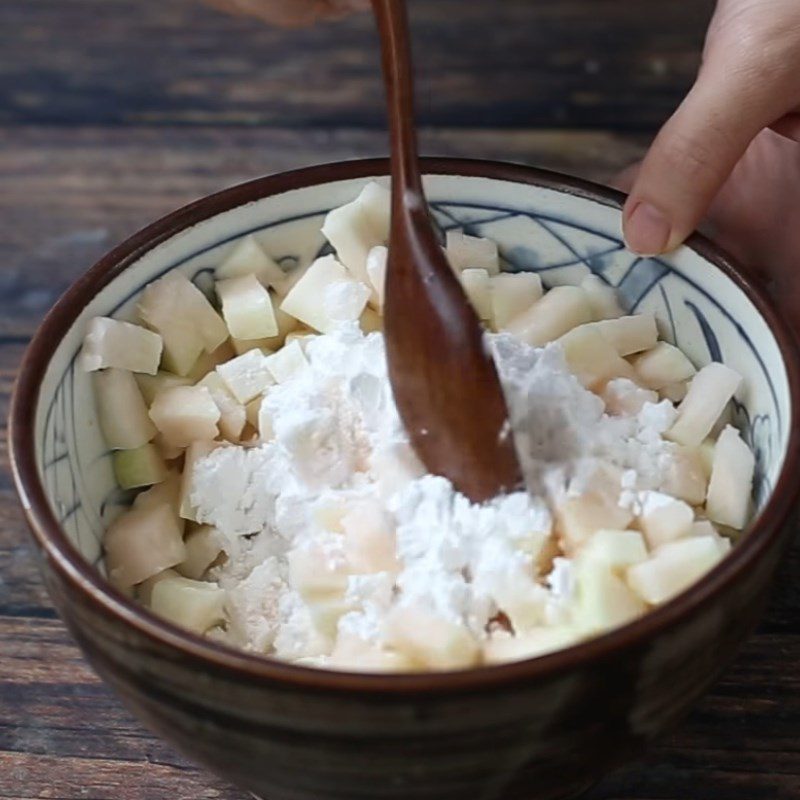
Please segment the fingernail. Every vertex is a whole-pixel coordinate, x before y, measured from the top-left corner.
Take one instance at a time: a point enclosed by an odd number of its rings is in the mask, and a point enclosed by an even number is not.
[[[636,204],[629,216],[625,225],[625,240],[629,249],[640,256],[653,256],[664,252],[669,242],[671,231],[671,227],[667,218],[656,208],[650,204],[642,201]]]

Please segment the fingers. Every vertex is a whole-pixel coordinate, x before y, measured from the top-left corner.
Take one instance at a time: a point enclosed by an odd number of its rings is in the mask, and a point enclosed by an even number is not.
[[[692,232],[751,141],[775,116],[759,92],[752,89],[746,76],[712,66],[705,69],[685,101],[659,134],[641,166],[625,208],[623,224],[626,241],[633,251],[643,255],[653,255],[674,249]]]

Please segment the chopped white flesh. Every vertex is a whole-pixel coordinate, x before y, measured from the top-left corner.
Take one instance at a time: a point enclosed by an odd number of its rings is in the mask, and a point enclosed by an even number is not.
[[[324,296],[324,314],[330,322],[330,326],[334,327],[341,323],[358,321],[366,308],[370,297],[370,289],[364,284],[358,281],[347,280],[332,283],[326,288]]]
[[[385,298],[385,286],[388,256],[388,249],[383,245],[378,245],[370,250],[367,257],[366,268],[369,280],[377,298],[377,307],[382,310]]]
[[[254,276],[264,287],[280,287],[286,279],[286,273],[265,251],[253,235],[248,235],[236,244],[230,254],[215,271],[214,278],[219,281],[250,275]]]
[[[576,596],[573,611],[573,621],[581,630],[591,634],[600,633],[627,623],[644,614],[647,609],[644,603],[612,569],[609,565],[599,561],[588,559],[578,561],[575,573],[575,590]]]
[[[632,379],[635,374],[629,363],[622,357],[612,345],[595,327],[598,323],[589,323],[572,329],[558,340],[562,346],[566,361],[571,370],[586,387],[592,390],[599,390],[610,380],[622,378]]]
[[[176,577],[180,574],[175,570],[170,568],[158,573],[139,584],[136,588],[136,597],[141,603],[148,607],[150,606],[152,597],[152,591],[156,584],[165,579],[171,577]]]
[[[489,239],[470,236],[459,230],[451,230],[446,232],[446,255],[451,266],[455,271],[460,272],[466,269],[484,269],[491,275],[497,275],[500,271],[499,255],[497,244]]]
[[[185,557],[185,548],[182,536],[182,529],[175,517],[174,510],[169,504],[163,502],[151,507],[135,507],[115,520],[107,530],[103,542],[106,554],[106,562],[110,579],[118,586],[129,587],[139,583],[156,574],[183,561]]]
[[[278,326],[273,310],[272,299],[266,288],[251,274],[219,281],[216,285],[216,290],[222,306],[222,314],[231,336],[240,340],[254,340],[278,335]]]
[[[743,529],[749,517],[755,462],[754,455],[735,428],[728,426],[720,434],[715,447],[712,471],[706,501],[706,512],[709,518],[715,522],[739,530]]]
[[[200,580],[214,561],[218,558],[222,551],[219,535],[215,528],[208,526],[201,526],[187,535],[184,541],[186,552],[186,558],[177,567],[177,571],[185,577],[195,580]]]
[[[132,373],[126,370],[108,369],[93,373],[93,381],[99,425],[107,446],[111,449],[133,450],[143,446],[155,437],[157,430],[148,415],[147,407]]]
[[[255,416],[255,422],[251,423],[258,433],[259,438],[261,442],[267,442],[273,439],[274,433],[272,423],[272,419],[263,397],[252,402],[257,403],[257,410]]]
[[[170,471],[164,481],[137,495],[133,502],[133,507],[140,509],[152,508],[162,504],[167,504],[172,508],[176,519],[179,519],[178,510],[181,481],[181,475],[174,471]]]
[[[599,562],[616,571],[621,570],[647,559],[648,550],[641,532],[630,530],[604,530],[597,530],[580,552],[579,559]]]
[[[543,295],[543,289],[541,279],[538,274],[529,272],[509,273],[502,272],[491,277],[492,320],[495,330],[504,330],[510,322],[536,303]]]
[[[155,375],[137,374],[135,378],[142,395],[147,405],[151,405],[157,394],[164,390],[178,386],[186,386],[191,385],[192,381],[187,377],[180,376],[164,371],[158,371]]]
[[[592,313],[586,293],[578,287],[570,286],[558,286],[553,288],[531,307],[509,323],[506,330],[533,346],[542,346],[559,338],[574,328],[592,320]]]
[[[220,412],[220,418],[218,424],[219,431],[226,440],[235,443],[239,441],[246,422],[246,413],[244,405],[237,400],[217,371],[210,373],[196,385],[207,388]]]
[[[415,664],[405,656],[395,651],[389,650],[349,633],[339,631],[333,650],[330,657],[325,666],[332,669],[362,672],[385,673],[407,672],[415,670]]]
[[[687,446],[697,446],[706,438],[743,380],[737,372],[720,363],[711,363],[700,370],[693,378],[686,397],[678,408],[678,419],[667,435],[669,439]]]
[[[278,329],[277,335],[259,339],[249,340],[231,339],[231,344],[236,355],[241,355],[251,350],[259,349],[266,354],[277,350],[283,346],[287,335],[296,330],[302,324],[297,320],[278,307],[276,297],[271,295],[274,315]]]
[[[694,513],[692,509],[687,503],[660,492],[649,491],[643,493],[639,518],[639,524],[651,549],[672,541],[688,536],[694,519]]]
[[[673,453],[661,486],[661,491],[693,506],[701,506],[705,500],[708,483],[708,479],[700,449],[683,447],[679,446]]]
[[[383,331],[383,319],[379,313],[368,307],[364,309],[359,322],[359,326],[364,334],[375,332]]]
[[[667,385],[659,390],[659,396],[663,399],[667,399],[676,404],[682,402],[685,398],[688,392],[689,385],[688,380]]]
[[[164,578],[154,586],[151,593],[151,608],[156,614],[177,625],[196,633],[203,633],[212,627],[224,621],[224,605],[226,593],[214,583],[194,580],[180,576]]]
[[[394,531],[385,513],[377,503],[362,503],[349,510],[341,519],[341,524],[345,537],[345,553],[352,572],[358,574],[372,574],[380,572],[394,573],[400,570],[396,554],[396,540]]]
[[[647,312],[634,315],[599,321],[592,323],[596,328],[616,350],[620,356],[626,356],[649,349],[656,345],[658,338],[658,332],[654,314]]]
[[[275,356],[266,356],[258,350],[251,350],[217,367],[217,372],[224,382],[228,389],[240,404],[245,405],[258,396],[262,394],[275,382],[268,366],[268,359]]]
[[[339,321],[330,317],[326,308],[326,294],[330,287],[340,284],[355,283],[349,276],[343,265],[332,256],[326,256],[316,260],[285,297],[280,307],[283,311],[314,329],[324,333],[332,331],[337,325]]]
[[[220,443],[208,441],[196,441],[186,450],[183,472],[181,478],[177,500],[177,507],[179,515],[184,520],[197,521],[197,512],[191,502],[191,491],[194,480],[195,469],[199,461],[219,447]]]
[[[633,518],[631,512],[620,506],[615,497],[599,492],[589,492],[583,495],[567,498],[560,503],[557,509],[557,517],[565,551],[569,553],[584,544],[598,529],[625,529]]]
[[[504,631],[498,631],[492,634],[484,645],[483,652],[484,661],[488,664],[498,664],[534,658],[569,647],[582,639],[581,631],[566,625],[533,628],[522,634],[512,635]]]
[[[657,393],[651,390],[643,389],[631,380],[626,378],[620,378],[609,381],[602,390],[601,396],[606,405],[606,413],[613,415],[625,415],[632,416],[638,414],[647,403],[655,404],[659,402],[659,397]]]
[[[235,357],[235,352],[230,341],[226,341],[218,348],[211,353],[205,352],[202,353],[195,364],[187,374],[186,377],[190,379],[191,383],[195,384],[216,368],[218,365],[226,363],[230,360]]]
[[[291,550],[288,556],[290,583],[304,599],[324,598],[333,595],[341,595],[346,591],[348,579],[347,561],[331,559],[322,547],[314,545],[306,548]]]
[[[147,326],[161,334],[164,346],[163,365],[166,369],[180,375],[186,375],[195,363],[203,350],[210,353],[217,349],[229,337],[227,327],[203,293],[181,272],[174,271],[150,284],[145,288],[138,306],[139,316]]]
[[[110,367],[154,375],[158,370],[163,347],[161,336],[138,325],[104,317],[96,317],[89,322],[81,354],[81,363],[84,370],[90,372]]]
[[[463,289],[479,318],[486,323],[491,322],[492,314],[491,285],[489,273],[484,269],[469,268],[461,271],[460,278]]]
[[[308,362],[298,341],[294,340],[285,345],[282,349],[266,358],[266,365],[271,375],[277,383],[283,383],[290,379],[296,374],[308,367]]]
[[[586,293],[592,310],[593,319],[597,321],[622,317],[625,313],[619,303],[616,290],[600,277],[590,273],[581,281],[580,286]]]
[[[192,387],[175,387],[158,394],[150,410],[150,416],[155,425],[163,435],[166,442],[176,447],[187,447],[197,441],[211,441],[219,435],[218,424],[221,415],[218,407],[208,389],[201,386]]]
[[[657,343],[650,349],[632,357],[631,362],[636,370],[640,381],[645,386],[654,390],[661,390],[670,385],[680,383],[693,377],[696,372],[695,367],[683,352],[673,345],[663,341]]]
[[[368,185],[354,201],[331,211],[326,217],[322,227],[322,233],[334,248],[341,262],[353,277],[365,283],[369,282],[366,266],[368,254],[375,246],[387,244],[389,234],[389,225],[391,200],[389,190],[375,183]]]
[[[158,449],[154,444],[148,443],[139,448],[131,450],[117,450],[112,455],[113,469],[119,486],[123,489],[141,488],[162,482],[167,477],[167,467]]]
[[[697,448],[707,478],[710,479],[713,470],[713,466],[716,443],[712,438],[706,438]]]
[[[183,454],[185,448],[180,448],[166,442],[162,434],[158,433],[153,440],[153,444],[157,449],[162,458],[166,461],[174,460],[180,458]]]
[[[393,648],[413,661],[433,670],[447,670],[467,668],[476,664],[480,656],[480,649],[476,640],[467,629],[438,616],[432,611],[421,606],[397,607],[389,613],[386,623],[386,641]]]
[[[724,555],[724,549],[713,536],[701,536],[682,539],[662,546],[646,561],[629,568],[627,575],[628,584],[644,601],[651,605],[656,605],[666,602],[686,589],[697,581],[718,563]]]

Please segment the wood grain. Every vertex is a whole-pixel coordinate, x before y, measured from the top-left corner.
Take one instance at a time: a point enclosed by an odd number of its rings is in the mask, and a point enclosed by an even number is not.
[[[0,14],[0,122],[81,125],[239,124],[280,126],[379,127],[384,126],[377,43],[368,14],[359,15],[341,23],[288,33],[209,11],[197,0],[2,0]],[[657,1],[643,7],[628,0],[501,0],[410,0],[419,67],[421,123],[449,127],[567,127],[653,130],[670,114],[690,84],[698,66],[700,46],[714,0]]]
[[[69,129],[17,127],[0,130],[0,331],[0,416],[5,420],[11,384],[26,340],[53,298],[102,251],[149,220],[194,197],[257,174],[316,161],[386,152],[383,133],[350,130],[308,131],[194,128],[134,129]],[[245,796],[187,763],[164,742],[143,730],[88,668],[52,610],[41,582],[11,485],[5,448],[0,453],[0,799],[5,800],[191,800],[246,800]],[[588,794],[587,800],[797,800],[800,789],[800,539],[785,563],[772,605],[761,630],[679,731],[656,747],[646,760],[618,772]],[[428,152],[506,158],[552,166],[595,177],[605,177],[641,153],[646,139],[602,133],[547,133],[449,129],[425,131],[423,148]]]

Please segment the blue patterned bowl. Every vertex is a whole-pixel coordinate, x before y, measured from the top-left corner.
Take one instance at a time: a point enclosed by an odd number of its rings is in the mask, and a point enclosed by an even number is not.
[[[181,270],[200,284],[240,237],[254,233],[272,255],[284,261],[307,262],[326,249],[319,227],[327,211],[353,198],[366,180],[387,174],[384,160],[318,167],[254,181],[196,202],[145,229],[101,260],[62,297],[36,336],[24,361],[13,403],[11,445],[17,486],[43,560],[45,578],[53,599],[90,661],[143,719],[200,761],[268,800],[535,798],[569,797],[677,721],[732,656],[757,619],[786,539],[797,496],[798,436],[798,360],[790,335],[766,301],[724,257],[701,238],[666,258],[642,259],[627,252],[620,237],[620,197],[609,190],[523,167],[477,162],[428,160],[427,190],[440,225],[497,240],[507,269],[539,271],[546,285],[576,283],[591,271],[616,288],[629,311],[654,310],[663,336],[683,349],[697,365],[722,360],[746,378],[734,406],[736,421],[756,453],[755,522],[731,555],[702,582],[651,615],[591,642],[533,661],[447,674],[403,676],[370,676],[309,670],[230,650],[168,625],[113,590],[103,579],[101,533],[127,499],[115,486],[110,461],[95,420],[89,380],[75,362],[89,317],[130,314],[143,287],[169,270]]]

